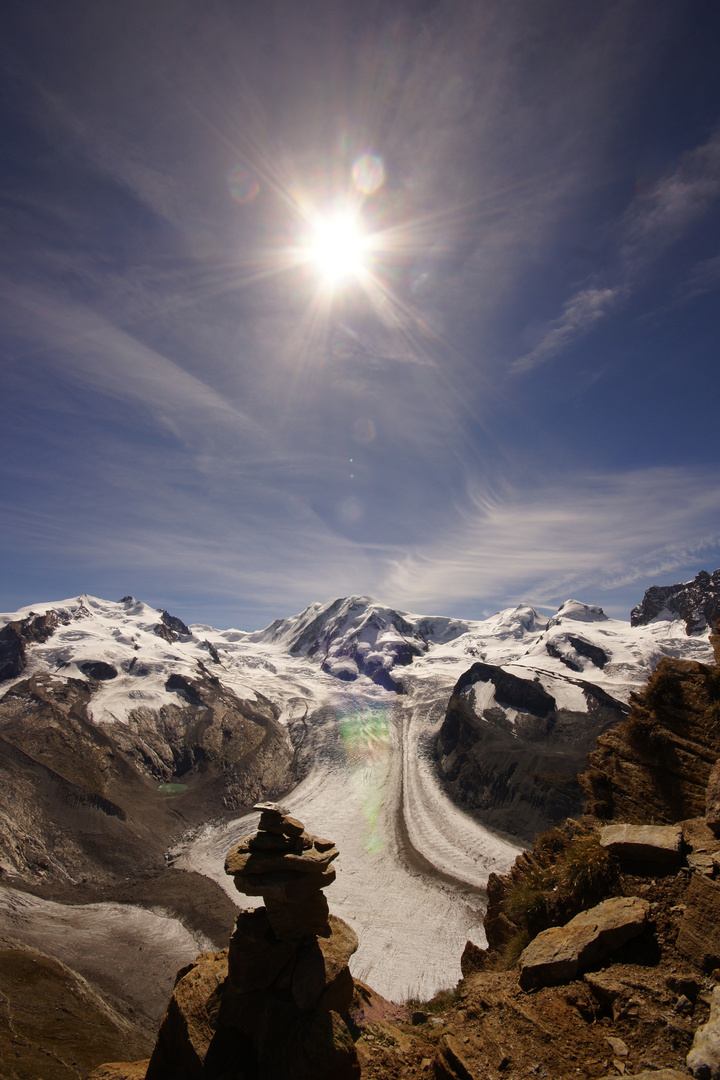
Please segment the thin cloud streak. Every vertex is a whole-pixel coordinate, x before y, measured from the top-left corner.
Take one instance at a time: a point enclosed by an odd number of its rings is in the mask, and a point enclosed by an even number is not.
[[[206,383],[167,357],[150,348],[126,331],[113,325],[100,314],[67,298],[36,289],[13,286],[6,282],[1,286],[9,311],[7,322],[15,334],[28,340],[29,352],[22,356],[23,364],[40,355],[52,359],[62,372],[83,386],[115,398],[141,402],[178,435],[199,425],[208,430],[218,424],[245,436],[264,440],[265,436],[259,425]]]
[[[613,476],[568,476],[565,480],[526,490],[508,490],[504,497],[488,500],[477,494],[471,498],[460,528],[448,528],[449,541],[414,551],[393,566],[384,591],[397,602],[432,604],[451,597],[454,603],[470,597],[525,596],[530,590],[538,603],[552,602],[568,590],[610,589],[654,573],[687,565],[689,557],[720,544],[720,474],[678,468],[640,470]]]
[[[619,223],[620,242],[617,249],[616,281],[602,285],[597,278],[587,283],[564,303],[562,312],[538,345],[511,365],[511,372],[518,374],[527,372],[557,355],[592,329],[595,324],[627,300],[644,276],[663,253],[704,217],[720,195],[720,131],[716,131],[707,142],[684,155],[674,170],[657,184],[651,194],[635,199]]]

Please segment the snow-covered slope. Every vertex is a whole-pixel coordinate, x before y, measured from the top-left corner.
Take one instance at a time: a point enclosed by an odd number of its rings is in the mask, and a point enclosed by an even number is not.
[[[460,952],[467,937],[481,943],[482,888],[490,872],[507,870],[518,850],[453,805],[438,783],[431,751],[455,683],[478,662],[539,688],[569,715],[580,717],[593,699],[588,686],[624,702],[663,655],[709,660],[712,652],[706,638],[687,635],[680,620],[660,620],[637,628],[605,617],[600,610],[570,600],[550,619],[524,604],[477,622],[395,611],[368,597],[351,597],[317,605],[257,632],[191,625],[128,596],[117,603],[84,596],[59,602],[39,604],[0,617],[0,671],[0,711],[32,676],[48,701],[66,687],[82,687],[90,723],[149,775],[160,766],[155,789],[172,788],[177,815],[183,813],[184,785],[217,783],[204,755],[211,752],[213,769],[221,769],[226,731],[249,727],[247,717],[279,719],[292,739],[296,765],[306,777],[288,798],[289,807],[315,831],[332,837],[340,847],[339,876],[329,903],[361,931],[355,970],[394,999],[410,992],[426,994],[457,979]],[[175,843],[170,859],[179,867],[202,872],[228,888],[221,862],[235,834],[250,829],[253,819],[207,825]],[[479,711],[507,706],[492,680],[475,680],[472,693]],[[173,758],[152,743],[154,730],[169,744],[182,726],[183,752]],[[567,739],[588,739],[587,724],[568,721]],[[193,752],[195,734],[206,741],[203,753]],[[217,733],[217,743],[207,744],[207,732]]]

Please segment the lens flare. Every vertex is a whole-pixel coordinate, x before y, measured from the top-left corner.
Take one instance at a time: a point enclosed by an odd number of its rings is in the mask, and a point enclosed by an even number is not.
[[[339,724],[354,789],[368,825],[369,833],[364,849],[371,853],[379,853],[384,849],[386,842],[379,829],[379,820],[385,797],[389,777],[390,755],[390,724],[386,711],[380,708],[376,710],[359,711],[354,715],[342,717]]]
[[[352,167],[352,176],[356,189],[366,195],[374,195],[385,182],[385,170],[381,156],[369,153],[365,153],[356,159]]]
[[[251,203],[256,197],[260,190],[258,181],[252,171],[239,163],[229,172],[227,180],[230,193],[234,200],[241,204]]]

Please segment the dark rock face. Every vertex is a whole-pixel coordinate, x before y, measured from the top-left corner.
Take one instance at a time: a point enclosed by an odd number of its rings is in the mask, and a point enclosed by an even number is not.
[[[105,681],[113,679],[117,677],[118,673],[117,669],[113,666],[103,661],[87,661],[79,665],[80,670],[90,678],[97,681]]]
[[[182,680],[180,703],[157,710],[141,708],[132,712],[126,724],[97,726],[89,716],[94,687],[93,683],[39,674],[14,685],[0,701],[0,866],[29,879],[76,881],[89,875],[101,881],[165,863],[162,856],[170,838],[187,825],[251,804],[259,797],[284,791],[291,785],[292,751],[286,734],[277,721],[269,701],[243,702],[214,680]],[[181,780],[184,792],[169,801],[159,785]]]
[[[25,669],[27,660],[25,647],[27,643],[41,643],[47,641],[61,621],[68,622],[68,617],[63,618],[58,612],[52,611],[42,615],[30,614],[26,619],[8,623],[0,631],[0,682],[19,676]]]
[[[177,617],[173,616],[163,609],[161,611],[161,620],[164,625],[179,635],[191,636],[191,631],[183,621]]]
[[[720,683],[717,669],[700,663],[666,658],[661,661],[644,690],[631,698],[632,711],[625,722],[599,736],[596,749],[588,756],[589,769],[579,780],[589,796],[588,809],[598,817],[631,823],[672,824],[688,818],[705,816],[706,788],[712,767],[720,755],[720,726],[717,719],[720,706]]]
[[[575,679],[587,702],[587,713],[558,708],[555,698],[535,679],[523,679],[495,665],[476,663],[461,677],[455,687],[436,744],[440,771],[453,798],[471,808],[490,826],[527,839],[565,817],[578,812],[584,799],[576,775],[581,771],[599,733],[625,716],[627,707],[594,685]],[[472,698],[475,690],[491,690],[494,704],[478,711]]]
[[[582,638],[575,635],[568,634],[563,637],[573,651],[582,656],[588,658],[596,667],[603,669],[608,661],[609,656],[603,649]],[[557,658],[572,670],[579,672],[583,670],[582,665],[573,660],[569,655],[558,647],[557,641],[548,641],[545,645],[546,650],[550,656]]]
[[[667,586],[654,586],[647,590],[641,603],[631,611],[631,626],[646,625],[666,609],[676,616],[680,616],[685,622],[688,635],[704,634],[720,620],[720,568],[712,574],[702,570],[693,581]]]

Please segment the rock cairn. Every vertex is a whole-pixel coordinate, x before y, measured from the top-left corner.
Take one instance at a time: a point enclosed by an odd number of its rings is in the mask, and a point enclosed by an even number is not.
[[[347,963],[359,944],[355,933],[344,921],[330,914],[322,889],[336,880],[331,864],[339,853],[333,842],[312,835],[276,803],[259,803],[253,808],[261,813],[258,832],[242,839],[229,853],[224,867],[242,894],[263,897],[266,906],[239,911],[228,949],[218,953],[203,953],[179,975],[146,1075],[146,1080],[359,1080],[360,1070],[353,1040],[346,1022],[355,987]]]
[[[227,855],[225,867],[241,894],[263,897],[265,907],[241,911],[231,938],[228,959],[228,978],[223,996],[218,1026],[242,1032],[251,1064],[246,1075],[264,1080],[342,1080],[360,1075],[353,1042],[345,1020],[352,1001],[354,984],[347,963],[359,944],[355,932],[340,919],[329,914],[328,904],[322,890],[336,879],[331,864],[339,853],[333,842],[309,834],[301,822],[287,815],[275,802],[255,805],[261,816],[257,833],[242,839]]]

